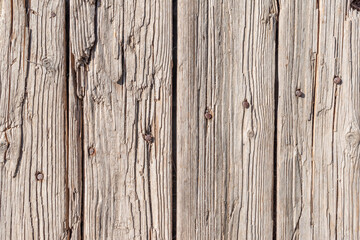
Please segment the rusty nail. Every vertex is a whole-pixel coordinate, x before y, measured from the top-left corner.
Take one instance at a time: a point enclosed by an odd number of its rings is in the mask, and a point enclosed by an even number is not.
[[[336,76],[334,79],[334,83],[338,85],[342,83],[342,81],[340,77]]]
[[[246,109],[248,109],[250,106],[249,102],[248,102],[246,98],[242,103],[242,106]]]
[[[360,0],[356,0],[352,1],[352,2],[350,6],[354,9],[360,11]]]
[[[90,147],[88,150],[89,155],[91,156],[95,155],[95,151],[96,152],[94,147]]]
[[[213,118],[213,116],[210,110],[208,108],[205,113],[205,118],[209,120]]]
[[[299,89],[297,89],[295,93],[296,97],[302,97],[303,95],[302,91]]]
[[[148,143],[153,143],[154,139],[152,135],[151,134],[147,134],[144,136],[144,140]]]
[[[37,181],[42,181],[44,178],[44,174],[40,172],[36,172],[35,176],[36,176]]]

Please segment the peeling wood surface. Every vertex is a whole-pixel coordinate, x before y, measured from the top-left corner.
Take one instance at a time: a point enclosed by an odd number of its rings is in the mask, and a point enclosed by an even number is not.
[[[178,1],[162,0],[51,0],[0,0],[0,178],[0,239],[300,239],[360,239],[360,148],[360,13],[356,7],[359,1],[341,0],[294,1],[280,0],[221,0]],[[342,82],[333,82],[338,76]]]
[[[171,239],[171,220],[172,208],[171,202],[172,118],[171,71],[172,49],[171,22],[172,18],[171,1],[166,0],[138,1],[78,1],[71,1],[71,51],[74,61],[73,65],[76,80],[78,97],[82,99],[83,109],[83,147],[84,151],[83,172],[84,176],[83,223],[83,235],[85,239],[123,239]]]
[[[273,235],[273,182],[274,178],[273,163],[275,120],[275,59],[277,6],[275,1],[266,0],[256,1],[192,1],[178,0],[178,65],[177,88],[177,239],[271,239]],[[210,120],[205,117],[206,110],[214,115]],[[243,103],[246,98],[251,107],[247,109]]]

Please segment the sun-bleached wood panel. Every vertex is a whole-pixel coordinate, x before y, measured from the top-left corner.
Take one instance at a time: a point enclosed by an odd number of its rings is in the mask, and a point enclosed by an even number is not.
[[[70,21],[72,56],[75,62],[72,66],[76,80],[76,91],[83,104],[83,133],[84,166],[83,227],[83,236],[88,239],[171,239],[172,206],[171,202],[172,118],[172,87],[171,83],[172,71],[172,4],[170,0],[132,1],[94,1],[72,0],[70,6],[71,12]]]
[[[278,239],[357,239],[359,235],[359,165],[359,97],[359,74],[357,70],[359,50],[359,42],[357,33],[359,28],[359,13],[349,8],[350,1],[326,0],[297,2],[280,1],[279,34],[279,92],[277,168],[277,210],[276,235]],[[301,97],[296,96],[297,89],[303,93]],[[338,76],[343,82],[335,81]]]
[[[276,192],[277,196],[276,221],[276,236],[280,239],[292,239],[295,235],[295,230],[304,224],[311,225],[311,192],[313,187],[311,181],[312,162],[313,112],[313,100],[315,84],[317,48],[318,14],[316,1],[303,1],[296,4],[292,1],[280,1],[278,62],[279,84],[277,140],[277,183]],[[311,231],[303,231],[303,239],[310,239]],[[297,97],[296,90],[303,92],[303,96]],[[302,17],[295,18],[295,13]]]
[[[336,239],[360,239],[360,168],[359,162],[360,160],[360,72],[360,13],[357,11],[349,11],[344,24],[343,56],[342,60],[341,75],[343,80],[341,86],[337,90],[337,95],[336,116],[333,149],[335,158],[338,162],[337,177],[337,190],[336,213],[337,218],[336,223]]]
[[[66,239],[69,234],[69,224],[67,218],[69,211],[68,204],[66,132],[67,128],[66,113],[67,109],[66,88],[66,75],[65,8],[64,1],[57,0],[49,1],[32,0],[28,1],[2,0],[0,4],[0,30],[1,34],[0,45],[0,180],[0,239]]]
[[[244,0],[234,1],[227,0],[223,1],[194,1],[178,0],[178,30],[177,106],[177,226],[176,231],[178,239],[271,239],[273,235],[273,192],[274,170],[273,166],[275,121],[275,60],[277,3],[271,0],[251,1]]]

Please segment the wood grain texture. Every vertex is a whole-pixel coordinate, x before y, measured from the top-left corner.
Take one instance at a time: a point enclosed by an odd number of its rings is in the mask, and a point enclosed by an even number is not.
[[[70,0],[70,12],[71,16],[70,18],[71,40],[72,53],[74,56],[75,63],[77,67],[88,62],[91,54],[91,52],[96,40],[95,31],[96,4],[97,0]],[[78,24],[82,22],[87,24]]]
[[[359,169],[358,165],[359,155],[358,149],[359,141],[358,135],[359,123],[359,74],[356,68],[359,42],[356,34],[359,28],[359,15],[348,7],[350,2],[337,0],[325,1],[321,0],[296,2],[280,1],[279,36],[279,92],[277,170],[277,239],[359,239]],[[343,83],[338,85],[333,82],[335,76],[341,76]],[[296,89],[301,89],[304,95],[299,98],[295,96]]]
[[[67,111],[68,119],[68,134],[67,138],[68,154],[68,169],[67,167],[68,175],[68,194],[69,209],[68,222],[69,227],[68,231],[71,236],[70,240],[83,239],[83,223],[84,187],[83,183],[84,179],[84,153],[83,149],[84,141],[84,132],[83,124],[84,126],[83,113],[83,98],[78,95],[78,86],[76,77],[75,64],[76,64],[74,55],[70,54],[71,52],[70,42],[68,42],[69,46],[69,60],[68,71],[69,76],[68,89],[68,113]]]
[[[360,71],[360,12],[351,10],[346,17],[344,24],[343,56],[341,65],[343,82],[337,91],[337,105],[335,110],[336,116],[334,138],[334,155],[338,162],[337,175],[337,201],[336,214],[337,218],[336,223],[336,239],[360,239],[360,168],[359,164],[360,156]]]
[[[311,194],[313,187],[311,176],[312,167],[313,115],[314,107],[313,100],[315,85],[314,81],[316,73],[318,40],[317,36],[318,26],[318,11],[315,1],[302,2],[298,5],[289,1],[280,1],[278,62],[279,78],[278,118],[277,139],[277,184],[276,235],[278,239],[292,239],[299,236],[296,230],[304,225],[312,226],[311,208],[312,202]],[[311,232],[307,228],[298,239],[311,239]],[[299,98],[295,96],[295,92],[298,88],[303,92],[304,96]],[[294,13],[303,17],[295,18]]]
[[[251,239],[360,239],[360,11],[350,7],[351,0],[286,1],[277,0],[177,0],[177,26],[173,26],[174,1],[166,0],[23,0],[0,0],[0,173],[0,239]],[[174,111],[172,90],[176,78],[176,120],[172,115]],[[340,84],[333,83],[335,75],[343,79]],[[172,216],[175,204],[172,196],[176,196],[176,216]],[[177,38],[177,49],[173,49],[173,37]],[[43,180],[37,179],[37,173],[42,173]],[[178,76],[171,76],[174,67]],[[302,96],[295,96],[297,90],[302,92]],[[172,162],[175,153],[176,165]]]
[[[66,239],[69,234],[67,217],[69,213],[68,204],[66,131],[67,127],[66,114],[66,75],[65,10],[64,1],[57,0],[49,1],[34,0],[30,1],[1,0],[0,5],[0,60],[0,170],[0,239]],[[40,171],[43,175],[43,181],[37,181],[36,173]]]
[[[83,100],[84,146],[84,211],[84,239],[171,239],[171,188],[172,92],[171,80],[172,42],[172,21],[171,0],[107,1],[78,1],[71,1],[71,42],[78,97]],[[153,136],[152,143],[144,140],[146,136]]]
[[[201,1],[192,1],[178,0],[178,37],[177,120],[177,239],[271,239],[273,234],[273,187],[274,173],[273,168],[275,113],[275,55],[277,6],[275,1],[266,0],[256,1]],[[207,120],[204,115],[207,110],[213,114],[213,119]],[[245,98],[251,104],[249,109],[242,108]]]

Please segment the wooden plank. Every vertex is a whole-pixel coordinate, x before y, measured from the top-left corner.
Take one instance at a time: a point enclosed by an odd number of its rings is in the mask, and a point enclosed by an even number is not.
[[[275,57],[277,5],[275,1],[267,0],[253,1],[239,0],[209,1],[205,0],[195,1],[178,0],[178,44],[177,113],[177,239],[271,239],[273,234],[273,169],[275,110]],[[206,119],[205,113],[208,109],[213,115],[211,119]],[[245,98],[251,106],[247,109],[243,107]]]
[[[171,79],[172,43],[171,39],[172,29],[172,5],[170,0],[106,1],[93,1],[73,0],[71,4],[71,42],[78,97],[83,99],[84,145],[84,239],[162,239],[171,239],[171,175],[172,95]]]
[[[341,65],[341,70],[342,84],[336,89],[337,99],[335,112],[336,116],[335,121],[333,149],[335,158],[338,162],[337,173],[337,180],[336,184],[337,188],[336,223],[335,239],[360,239],[360,167],[359,163],[360,157],[360,83],[360,37],[360,12],[351,10],[345,18],[344,27],[343,54]]]
[[[277,182],[276,235],[278,239],[293,239],[297,237],[301,239],[311,239],[311,231],[303,231],[300,237],[297,232],[299,227],[308,224],[309,227],[312,223],[311,213],[311,194],[313,187],[311,180],[312,162],[313,113],[314,109],[313,100],[315,85],[314,81],[316,73],[318,40],[317,36],[318,26],[318,9],[315,1],[302,1],[297,3],[289,1],[280,1],[278,62],[279,78],[278,118],[277,137]],[[297,88],[303,92],[304,96],[296,97]]]
[[[10,1],[0,1],[0,31],[2,36],[0,42],[0,166],[0,239],[64,239],[68,237],[68,204],[66,131],[67,127],[66,113],[67,109],[66,98],[66,58],[65,29],[65,10],[64,1],[56,0],[43,2],[39,0],[25,1]]]
[[[69,45],[69,60],[68,58],[69,63],[68,67],[69,72],[68,93],[68,163],[69,161],[67,172],[68,170],[69,212],[68,219],[70,232],[72,240],[83,239],[83,211],[84,187],[83,183],[84,177],[84,158],[83,143],[84,139],[83,126],[83,98],[77,93],[78,87],[76,76],[75,57],[71,53],[71,48]]]
[[[357,161],[358,157],[358,98],[355,93],[358,89],[359,75],[355,69],[358,43],[354,34],[359,27],[358,16],[349,10],[347,1],[333,0],[329,1],[321,0],[316,2],[310,1],[294,2],[280,1],[279,36],[279,89],[277,175],[277,239],[357,239],[359,232],[359,178]],[[343,78],[343,85],[338,85],[334,83],[334,75]],[[295,96],[296,89],[300,89],[305,94],[301,97]]]

